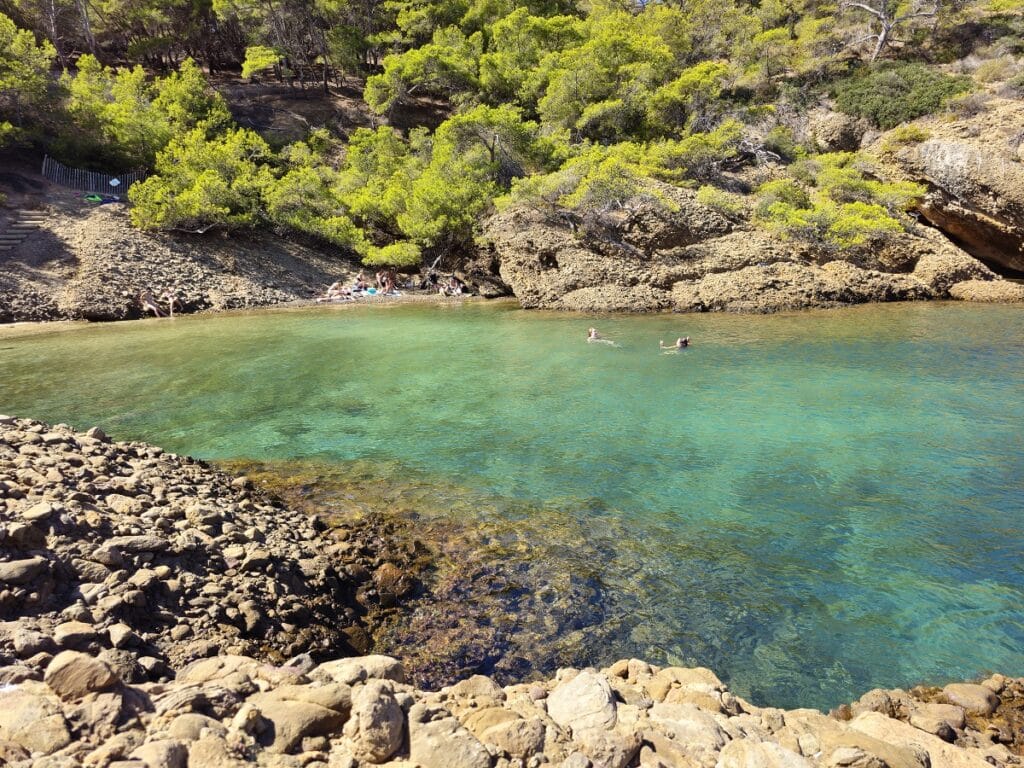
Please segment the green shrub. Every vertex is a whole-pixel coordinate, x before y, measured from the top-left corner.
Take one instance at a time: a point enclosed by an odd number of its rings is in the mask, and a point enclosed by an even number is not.
[[[974,72],[974,77],[979,81],[983,83],[989,83],[1001,81],[1012,75],[1016,68],[1012,59],[1008,57],[1002,57],[1000,58],[992,59],[982,62]]]
[[[758,204],[755,213],[760,218],[769,218],[772,207],[778,203],[794,208],[808,208],[811,204],[810,198],[803,186],[791,179],[779,179],[764,183],[758,188],[757,193]]]
[[[946,75],[919,64],[901,64],[882,68],[842,81],[835,86],[836,107],[847,114],[864,117],[880,128],[889,129],[918,117],[936,112],[951,97],[971,89],[971,81],[969,77]]]
[[[772,128],[765,137],[763,142],[766,149],[776,154],[784,161],[791,162],[799,158],[805,152],[797,141],[792,130],[785,126],[780,125]]]
[[[742,196],[726,191],[710,185],[704,185],[699,188],[696,194],[696,201],[716,211],[725,217],[733,220],[742,218],[746,210],[746,206]]]
[[[932,137],[930,131],[918,125],[909,124],[897,127],[887,134],[882,145],[882,151],[888,153],[893,152],[901,147],[920,143]]]
[[[422,255],[420,248],[416,244],[405,241],[399,241],[383,247],[370,247],[363,259],[363,264],[370,266],[382,266],[400,268],[417,266],[421,263]]]
[[[763,226],[785,237],[795,237],[815,242],[828,248],[845,248],[862,246],[902,230],[907,222],[905,214],[925,193],[924,187],[910,182],[881,182],[870,177],[862,159],[854,153],[833,153],[819,156],[801,164],[801,181],[794,179],[780,179],[765,183],[758,188],[755,216]]]
[[[961,119],[974,117],[986,111],[987,111],[990,98],[987,93],[970,93],[965,95],[953,98],[947,103],[947,107],[952,114]]]
[[[1024,72],[1007,81],[1003,89],[1003,95],[1009,98],[1024,98]]]

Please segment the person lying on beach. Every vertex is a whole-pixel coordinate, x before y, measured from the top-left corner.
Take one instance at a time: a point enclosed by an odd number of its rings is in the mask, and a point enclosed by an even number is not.
[[[155,317],[164,317],[165,313],[161,309],[158,304],[151,291],[147,289],[139,293],[139,301],[144,315],[147,312],[152,312]]]
[[[329,286],[324,296],[316,298],[317,303],[336,301],[343,301],[351,299],[351,291],[342,285],[340,281],[336,281]]]
[[[674,350],[678,350],[689,346],[690,342],[690,337],[679,337],[673,345],[665,345],[663,340],[659,342],[660,349],[673,351]]]

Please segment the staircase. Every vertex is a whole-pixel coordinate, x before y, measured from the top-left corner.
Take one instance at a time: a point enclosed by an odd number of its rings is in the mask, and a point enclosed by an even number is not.
[[[21,210],[18,213],[14,221],[10,223],[4,232],[0,234],[0,252],[11,251],[19,245],[34,231],[40,228],[46,222],[46,212]]]

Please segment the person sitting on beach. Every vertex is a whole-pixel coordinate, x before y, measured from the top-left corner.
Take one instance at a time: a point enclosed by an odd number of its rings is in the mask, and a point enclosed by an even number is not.
[[[177,297],[175,292],[170,289],[166,289],[161,293],[159,298],[167,304],[169,316],[173,319],[175,308],[181,309],[181,304]]]
[[[147,312],[152,312],[156,318],[166,316],[159,306],[151,291],[147,289],[139,293],[139,301],[143,314]]]
[[[362,272],[360,272],[357,277],[353,285],[352,292],[365,292],[369,287]]]
[[[454,296],[462,295],[464,291],[464,284],[458,277],[452,274],[446,286],[442,287],[440,291],[443,295]]]
[[[659,341],[659,345],[662,350],[679,350],[688,347],[690,343],[690,337],[679,337],[673,345],[665,345],[663,341]]]

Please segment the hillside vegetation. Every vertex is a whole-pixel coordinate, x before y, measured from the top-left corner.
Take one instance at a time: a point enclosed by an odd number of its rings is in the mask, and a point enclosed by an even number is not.
[[[153,3],[148,0],[0,0],[0,143],[34,144],[70,164],[119,170],[146,166],[154,174],[131,190],[132,222],[144,229],[202,231],[273,226],[356,252],[369,263],[411,266],[426,258],[470,253],[485,215],[512,205],[529,207],[580,232],[600,226],[604,217],[643,204],[673,208],[664,185],[693,188],[699,202],[723,215],[826,250],[867,248],[906,230],[925,187],[889,177],[842,134],[847,121],[875,131],[890,130],[888,150],[926,140],[927,132],[907,122],[924,115],[984,110],[986,98],[1024,96],[1024,0],[868,0],[836,3],[816,0],[700,0],[638,4],[611,0],[292,0],[274,4],[227,0]],[[250,80],[288,83],[311,98],[358,80],[378,125],[339,133],[313,124],[304,140],[284,145],[234,122],[226,100],[208,84],[207,73],[230,70]],[[430,97],[447,116],[434,131],[422,126],[400,131],[391,126],[422,97]],[[826,130],[813,118],[824,109]]]

